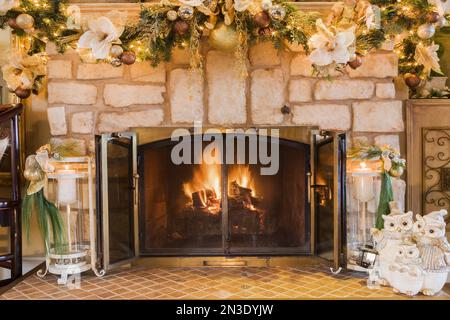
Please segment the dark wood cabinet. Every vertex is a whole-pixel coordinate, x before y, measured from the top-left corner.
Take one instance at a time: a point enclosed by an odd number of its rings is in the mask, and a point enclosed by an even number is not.
[[[20,182],[20,157],[19,122],[23,109],[22,104],[16,105],[0,105],[0,286],[5,285],[16,279],[22,275],[21,232],[21,205]]]

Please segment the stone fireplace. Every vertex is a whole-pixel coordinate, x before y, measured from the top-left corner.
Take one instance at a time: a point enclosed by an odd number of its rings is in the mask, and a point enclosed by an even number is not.
[[[117,178],[122,188],[139,189],[139,201],[133,201],[132,196],[119,200],[123,195],[116,189],[114,205],[125,208],[136,206],[138,214],[130,220],[125,217],[115,217],[123,223],[107,234],[98,229],[104,239],[118,234],[126,226],[129,231],[135,226],[136,235],[125,234],[125,249],[119,243],[115,249],[117,260],[137,255],[183,255],[328,254],[333,241],[333,231],[343,233],[343,226],[328,213],[341,208],[345,196],[340,174],[342,170],[330,156],[343,157],[336,152],[339,142],[333,139],[345,131],[348,142],[353,138],[364,139],[381,144],[387,143],[399,149],[404,129],[403,102],[394,85],[398,70],[397,55],[390,51],[375,52],[365,57],[360,68],[332,74],[331,79],[314,76],[311,63],[301,49],[294,47],[277,50],[269,43],[259,43],[250,49],[248,75],[244,77],[237,67],[233,54],[212,50],[206,41],[202,46],[204,70],[190,70],[188,50],[181,48],[175,50],[170,61],[155,67],[144,61],[130,66],[114,67],[108,64],[84,63],[74,50],[61,55],[49,44],[47,113],[52,139],[73,141],[88,153],[100,153],[96,134],[111,138],[110,133],[137,132],[139,146],[136,155],[139,165],[122,168],[120,157],[114,165],[123,176]],[[279,128],[287,133],[280,141],[281,159],[279,173],[269,178],[258,176],[258,165],[245,165],[208,167],[203,165],[176,166],[167,161],[171,145],[170,132],[176,128],[191,128],[196,121],[208,128]],[[310,215],[317,201],[307,202],[310,185],[321,198],[331,194],[340,199],[328,203]],[[111,7],[81,4],[83,17],[109,11]],[[309,182],[309,175],[316,175],[310,164],[321,166],[322,172],[331,172],[334,176],[313,177]],[[311,128],[325,131],[324,145],[315,140]],[[114,9],[135,12],[138,5],[114,5]],[[132,159],[132,146],[126,146],[125,158]],[[143,132],[149,129],[153,138],[148,140]],[[151,183],[152,179],[159,181],[159,186]],[[140,175],[137,183],[133,173]],[[321,240],[311,244],[312,238]],[[336,257],[340,252],[331,252]]]

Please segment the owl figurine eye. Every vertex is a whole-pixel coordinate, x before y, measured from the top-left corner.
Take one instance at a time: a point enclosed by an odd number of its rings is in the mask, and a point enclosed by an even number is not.
[[[445,234],[445,225],[443,224],[434,224],[430,225],[426,225],[424,228],[424,235],[430,238],[439,238],[444,236]]]
[[[418,233],[423,233],[424,231],[425,221],[421,215],[417,214],[416,217],[416,221],[413,226],[413,232]]]
[[[400,221],[400,225],[399,226],[403,231],[410,230],[412,228],[412,224],[413,225],[411,220],[406,218],[402,218]]]
[[[406,255],[409,258],[415,258],[419,257],[419,252],[417,246],[413,245],[415,246],[410,246],[407,248]]]
[[[389,231],[396,231],[396,230],[398,226],[397,221],[391,217],[387,216],[384,216],[385,221],[384,222],[384,228]]]
[[[405,249],[402,248],[398,249],[397,254],[398,257],[403,257],[404,255],[404,250]]]

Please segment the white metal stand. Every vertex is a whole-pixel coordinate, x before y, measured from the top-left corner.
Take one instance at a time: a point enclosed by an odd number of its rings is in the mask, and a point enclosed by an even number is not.
[[[61,161],[87,163],[87,173],[76,173],[74,177],[88,177],[88,195],[89,217],[89,244],[80,248],[73,252],[71,233],[71,212],[70,205],[66,205],[68,243],[69,243],[69,254],[58,254],[52,249],[48,250],[46,258],[46,265],[44,270],[38,270],[37,275],[42,278],[49,273],[59,275],[58,284],[65,285],[70,275],[80,274],[91,269],[97,277],[102,277],[106,271],[97,269],[96,238],[96,234],[95,230],[96,220],[94,215],[93,198],[93,184],[92,159],[89,157],[81,157],[79,158],[67,158]],[[49,174],[49,177],[56,178],[56,174]],[[90,260],[88,264],[88,257]]]

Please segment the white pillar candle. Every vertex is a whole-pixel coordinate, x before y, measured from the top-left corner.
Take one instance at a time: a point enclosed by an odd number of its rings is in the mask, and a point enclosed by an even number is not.
[[[63,205],[67,205],[75,203],[77,199],[76,184],[76,177],[74,176],[77,171],[69,169],[65,168],[57,171],[58,177],[57,181],[58,185],[58,203]]]
[[[361,161],[360,168],[355,169],[355,180],[356,196],[359,201],[364,202],[368,202],[374,198],[374,186],[372,173],[370,168],[367,168],[364,162]]]

